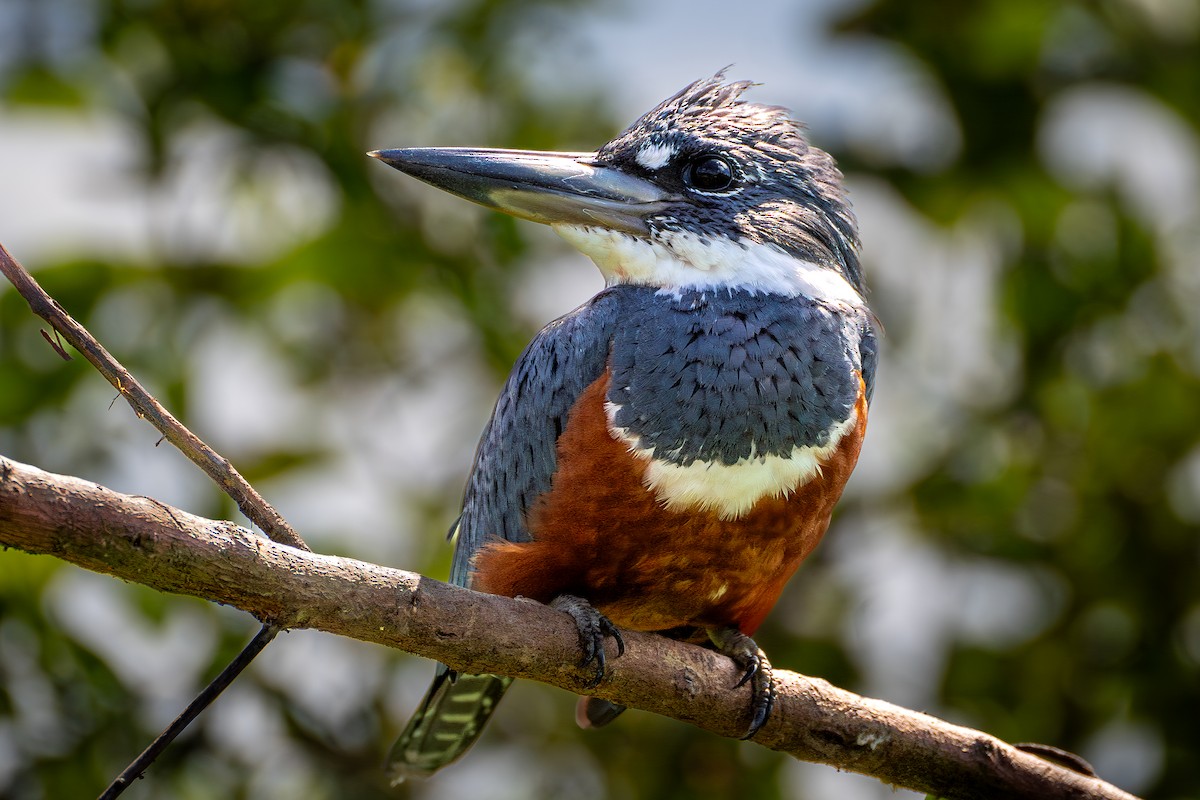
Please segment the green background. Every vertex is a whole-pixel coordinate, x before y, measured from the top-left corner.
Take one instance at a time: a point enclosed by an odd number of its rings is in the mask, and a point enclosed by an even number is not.
[[[535,329],[600,287],[588,264],[546,231],[435,195],[361,155],[368,149],[421,143],[576,150],[596,148],[656,100],[738,58],[730,77],[758,79],[755,58],[726,53],[763,35],[830,54],[816,69],[788,72],[781,52],[758,53],[774,76],[752,99],[789,103],[846,170],[862,223],[872,303],[887,330],[880,383],[862,464],[826,543],[803,569],[759,637],[774,663],[1017,740],[1051,743],[1091,757],[1103,776],[1149,798],[1200,798],[1200,144],[1200,7],[1195,3],[881,2],[827,7],[803,25],[780,4],[668,3],[653,16],[632,4],[467,0],[448,4],[350,1],[112,0],[82,3],[9,0],[0,7],[0,133],[10,164],[26,158],[6,136],[31,119],[75,131],[50,157],[0,179],[0,240],[179,417],[229,457],[317,548],[445,577],[450,550],[443,544],[477,435],[504,374]],[[257,628],[245,614],[83,573],[50,558],[0,552],[0,797],[94,797]],[[379,769],[385,750],[424,688],[431,666],[411,657],[308,632],[289,633],[126,795],[132,798],[389,797]],[[636,712],[602,733],[577,731],[566,692],[518,684],[479,748],[457,767],[399,797],[892,797],[891,789]],[[0,285],[0,453],[212,516],[236,518],[236,509],[133,416],[83,360],[59,361],[18,296]],[[97,204],[139,198],[150,231],[125,248],[51,201],[65,175]],[[839,95],[867,92],[881,53],[897,65],[892,84],[926,99],[875,85],[874,115],[826,113]],[[682,79],[653,52],[659,44],[705,65]],[[606,26],[581,50],[568,45],[596,18]],[[35,235],[12,220],[38,220]]]

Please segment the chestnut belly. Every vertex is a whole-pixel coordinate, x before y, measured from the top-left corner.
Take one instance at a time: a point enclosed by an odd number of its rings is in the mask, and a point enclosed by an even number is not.
[[[828,514],[815,518],[783,501],[761,501],[762,513],[734,521],[721,520],[711,513],[699,515],[658,511],[657,520],[638,526],[652,537],[622,536],[610,531],[606,537],[607,554],[586,566],[582,574],[581,593],[617,625],[637,630],[663,630],[686,625],[713,628],[733,625],[748,634],[755,630],[777,600],[787,580],[818,543],[828,524]]]
[[[715,511],[666,509],[644,482],[646,463],[610,434],[603,404],[608,379],[600,378],[582,394],[558,443],[558,467],[551,488],[531,510],[527,522],[534,541],[522,543],[499,541],[486,545],[475,558],[474,587],[491,593],[529,597],[546,603],[563,592],[584,597],[618,626],[641,630],[663,630],[684,626],[712,628],[732,625],[751,635],[774,604],[788,578],[819,542],[857,457],[866,421],[865,401],[857,404],[858,419],[815,475],[783,496],[765,497],[736,519],[724,519]]]

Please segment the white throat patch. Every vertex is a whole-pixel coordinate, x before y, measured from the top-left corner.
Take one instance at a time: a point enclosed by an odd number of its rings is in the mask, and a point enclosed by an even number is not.
[[[687,290],[738,289],[755,293],[772,293],[790,297],[801,296],[859,307],[865,307],[864,300],[847,280],[832,269],[788,255],[773,245],[753,244],[743,245],[724,238],[707,239],[685,232],[672,232],[668,238],[652,241],[607,229],[570,225],[553,225],[555,231],[596,263],[609,285],[628,284],[652,286],[673,293]]]

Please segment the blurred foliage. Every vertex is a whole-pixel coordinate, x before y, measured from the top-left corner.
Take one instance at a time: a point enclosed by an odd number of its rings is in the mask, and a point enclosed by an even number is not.
[[[951,107],[961,132],[961,152],[942,169],[918,171],[853,151],[836,153],[845,169],[880,175],[926,218],[949,229],[982,202],[1002,203],[1021,229],[1000,273],[999,309],[1019,351],[1019,370],[1007,394],[965,412],[955,446],[892,497],[854,499],[851,513],[890,503],[913,509],[922,535],[949,559],[984,559],[1050,576],[1064,588],[1061,606],[1035,637],[1010,644],[953,639],[939,683],[941,713],[1013,740],[1035,740],[1082,752],[1115,723],[1133,725],[1163,749],[1147,798],[1195,797],[1200,745],[1200,591],[1196,501],[1180,511],[1180,476],[1197,457],[1200,404],[1195,312],[1173,282],[1197,264],[1180,264],[1174,234],[1157,227],[1112,183],[1071,187],[1049,172],[1037,149],[1047,107],[1062,91],[1097,80],[1136,87],[1183,119],[1194,136],[1200,123],[1200,72],[1195,29],[1153,15],[1167,4],[1125,2],[1049,4],[1028,0],[957,4],[879,0],[838,23],[838,35],[874,37],[900,45],[924,65]],[[310,177],[329,210],[310,231],[279,248],[220,256],[183,238],[161,236],[150,258],[135,262],[91,256],[36,264],[39,280],[88,326],[136,308],[117,355],[185,421],[196,403],[190,361],[193,342],[232,322],[269,344],[301,391],[358,385],[379,374],[428,371],[397,330],[418,302],[446,305],[470,324],[470,344],[498,382],[532,332],[502,301],[532,246],[514,221],[495,215],[451,219],[463,234],[437,235],[410,194],[362,153],[409,129],[433,143],[572,149],[597,144],[622,124],[589,89],[546,97],[523,67],[519,44],[554,34],[580,0],[469,0],[452,4],[316,0],[238,4],[227,0],[99,0],[82,8],[37,0],[10,0],[1,10],[0,97],[9,108],[51,106],[118,114],[142,157],[121,178],[153,187],[172,180],[196,130],[220,132],[222,167],[250,192],[271,157]],[[70,567],[12,552],[0,555],[0,796],[19,798],[95,796],[195,688],[254,633],[244,616],[129,586],[118,590],[148,640],[198,624],[205,663],[167,700],[146,695],[113,653],[63,621]],[[568,723],[569,697],[519,685],[481,747],[443,783],[404,787],[398,796],[449,796],[467,775],[477,797],[510,796],[502,782],[516,770],[534,796],[679,798],[788,795],[782,757],[633,712],[615,734],[583,735]],[[251,763],[203,723],[163,758],[130,797],[387,797],[378,764],[406,712],[386,678],[341,717],[304,706],[293,689],[257,670],[234,702],[262,711],[287,745],[271,763]],[[86,364],[59,362],[40,341],[38,326],[12,291],[0,291],[0,447],[7,456],[101,480],[130,442],[76,430],[82,410],[108,401]],[[863,677],[838,622],[848,614],[824,548],[807,571],[800,604],[829,612],[799,635],[777,613],[761,634],[774,661],[855,689]],[[338,457],[327,440],[297,433],[294,441],[237,453],[238,468],[255,482],[284,481]],[[447,483],[414,504],[416,566],[443,575],[449,554],[433,534],[452,518],[458,487]],[[1111,223],[1112,248],[1068,247],[1062,225],[1083,204]],[[427,672],[401,656],[352,649],[354,658],[402,673],[414,700]],[[215,516],[236,513],[215,490],[200,490],[193,512]],[[874,299],[895,340],[905,336],[878,290]],[[353,539],[355,520],[329,535]]]
[[[1025,374],[1001,407],[973,418],[963,441],[984,441],[1002,431],[1009,455],[985,480],[954,468],[954,453],[911,489],[921,528],[952,553],[979,554],[1020,564],[1050,566],[1070,588],[1062,613],[1034,640],[1004,653],[963,644],[953,649],[942,684],[943,701],[1002,738],[1044,741],[1077,750],[1115,718],[1151,727],[1164,750],[1161,776],[1147,795],[1166,798],[1194,797],[1200,782],[1195,757],[1200,732],[1186,709],[1200,708],[1200,671],[1194,647],[1195,614],[1200,602],[1200,539],[1195,516],[1185,520],[1169,489],[1195,454],[1200,431],[1200,403],[1194,301],[1172,285],[1200,274],[1197,238],[1163,220],[1148,220],[1112,184],[1068,190],[1037,159],[1037,130],[1055,94],[1095,79],[1138,87],[1190,123],[1193,136],[1200,121],[1200,63],[1193,6],[1189,23],[1156,17],[1149,3],[1080,4],[1066,11],[1050,3],[993,1],[932,11],[933,3],[880,2],[844,24],[844,29],[896,38],[934,70],[959,117],[964,149],[952,169],[933,175],[897,174],[890,179],[917,207],[934,217],[948,217],[983,194],[1000,193],[1020,221],[1023,239],[1000,280],[1002,309],[1018,338]],[[1065,248],[1061,231],[1070,209],[1085,201],[1105,210],[1115,247],[1104,251]],[[1193,250],[1171,253],[1171,238],[1183,236]],[[1098,362],[1119,357],[1116,371]],[[1014,538],[1013,519],[1026,521]]]

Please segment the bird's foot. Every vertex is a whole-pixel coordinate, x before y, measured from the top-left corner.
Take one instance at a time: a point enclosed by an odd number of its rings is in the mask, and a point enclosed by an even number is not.
[[[750,739],[764,726],[774,706],[775,696],[772,668],[764,653],[752,638],[731,627],[709,630],[709,637],[718,651],[732,659],[744,672],[735,689],[749,683],[751,690],[751,720],[748,730],[741,738]]]
[[[550,602],[551,607],[569,614],[575,622],[579,635],[582,656],[579,665],[582,669],[594,665],[594,677],[585,685],[589,688],[598,685],[604,676],[606,667],[606,657],[604,647],[604,636],[611,636],[616,642],[619,656],[624,654],[625,647],[621,634],[614,624],[597,610],[585,599],[574,595],[562,594]]]

